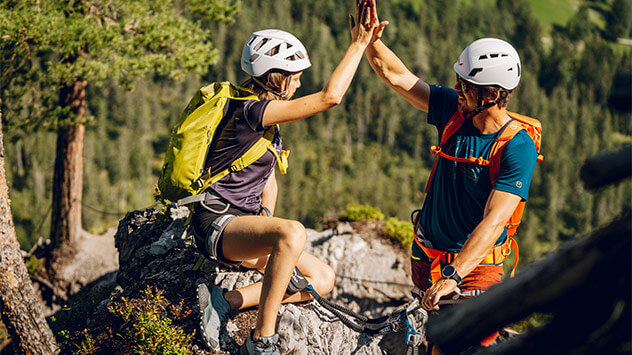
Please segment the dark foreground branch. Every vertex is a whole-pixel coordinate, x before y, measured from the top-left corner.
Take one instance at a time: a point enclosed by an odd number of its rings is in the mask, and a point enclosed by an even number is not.
[[[585,162],[580,171],[580,176],[584,183],[586,189],[596,189],[610,184],[615,183],[632,176],[632,145],[628,145],[618,150],[601,153],[592,157]]]
[[[590,326],[582,335],[599,334],[599,328],[607,324],[616,307],[629,311],[629,298],[623,295],[629,293],[630,261],[632,222],[629,210],[609,225],[593,232],[589,236],[567,244],[545,259],[529,267],[514,278],[494,287],[479,297],[465,302],[459,306],[430,319],[427,332],[429,340],[446,353],[455,353],[468,348],[496,330],[521,319],[534,312],[553,312],[557,315],[550,325],[556,329],[566,329],[567,335],[572,333],[580,321]],[[542,351],[545,341],[539,344],[531,344]],[[621,299],[625,303],[617,305]],[[628,313],[622,318],[630,318]],[[589,339],[579,339],[580,343]]]

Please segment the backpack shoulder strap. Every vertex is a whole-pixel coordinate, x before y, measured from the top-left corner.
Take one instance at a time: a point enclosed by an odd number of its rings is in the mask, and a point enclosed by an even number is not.
[[[492,183],[492,187],[495,183],[495,181],[498,176],[500,172],[500,164],[503,150],[508,141],[509,141],[520,131],[525,128],[516,120],[512,120],[507,123],[500,133],[496,140],[492,146],[489,157],[490,176]]]
[[[203,191],[210,186],[232,172],[234,172],[242,170],[256,161],[264,155],[267,151],[271,151],[275,156],[282,174],[286,173],[288,165],[288,161],[289,151],[285,150],[280,152],[282,154],[277,153],[272,144],[277,129],[276,125],[270,129],[240,157],[232,162],[229,167],[220,172],[213,175],[208,174],[202,177],[203,184],[200,191]]]
[[[445,126],[443,130],[440,142],[440,147],[455,133],[460,129],[465,119],[461,111],[457,110],[448,121]]]
[[[427,182],[426,185],[425,192],[427,195],[432,180],[439,157],[443,146],[451,136],[453,136],[461,127],[465,119],[461,111],[457,110],[451,117],[446,124],[442,132],[440,141],[439,146],[431,146],[431,153],[435,154],[436,157]]]

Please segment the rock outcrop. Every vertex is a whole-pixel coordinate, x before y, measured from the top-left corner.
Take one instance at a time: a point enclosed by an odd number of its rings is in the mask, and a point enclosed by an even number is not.
[[[197,309],[195,299],[195,281],[203,277],[211,284],[230,289],[238,288],[260,280],[262,276],[256,271],[241,269],[227,269],[208,259],[201,259],[184,227],[186,211],[172,211],[172,218],[168,218],[153,210],[130,212],[120,223],[115,238],[116,246],[119,251],[119,269],[117,281],[124,295],[143,288],[149,285],[163,291],[166,299],[176,303],[181,300],[190,305],[194,313],[187,321],[194,324],[184,325],[189,329],[197,329]],[[341,223],[334,228],[319,232],[308,230],[306,250],[320,258],[333,267],[337,274],[335,290],[326,298],[370,317],[385,315],[408,301],[410,290],[408,252],[386,238],[379,236],[373,228],[365,228],[360,233],[348,223]],[[356,333],[344,325],[337,318],[314,301],[305,303],[284,305],[279,312],[278,331],[282,340],[281,349],[283,354],[366,354],[401,353],[406,351],[403,334],[395,334],[382,337]],[[222,331],[220,339],[222,350],[226,353],[236,353],[253,325],[255,310],[233,314]],[[205,353],[205,347],[196,333],[192,350],[197,353]]]

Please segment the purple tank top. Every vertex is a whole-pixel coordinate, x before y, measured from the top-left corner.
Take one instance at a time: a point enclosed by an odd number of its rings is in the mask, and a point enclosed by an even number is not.
[[[262,123],[264,111],[270,101],[266,100],[261,101],[253,100],[243,101],[230,99],[225,108],[225,120],[221,123],[213,140],[215,145],[204,166],[210,166],[212,172],[219,172],[229,167],[232,162],[241,156],[267,132],[271,127],[263,127]],[[240,171],[232,172],[214,184],[210,188],[234,206],[245,211],[258,211],[261,204],[261,194],[266,183],[276,164],[276,157],[268,150],[260,159]],[[276,134],[272,146],[279,152],[282,146],[280,137]]]

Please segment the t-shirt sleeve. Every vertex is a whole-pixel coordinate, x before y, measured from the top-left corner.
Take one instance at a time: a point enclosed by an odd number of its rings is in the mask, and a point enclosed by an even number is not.
[[[268,127],[264,128],[262,123],[265,110],[267,106],[270,102],[270,100],[264,100],[260,101],[254,100],[250,100],[244,103],[244,116],[248,125],[253,131],[260,132],[266,130]]]
[[[537,159],[537,153],[534,142],[528,134],[523,130],[514,136],[503,149],[501,160],[501,165],[499,175],[495,182],[494,188],[497,190],[511,193],[520,196],[523,200],[527,200],[529,187],[531,182]]]
[[[435,125],[440,132],[442,132],[445,125],[450,118],[457,110],[458,96],[455,90],[450,88],[436,85],[430,85],[430,89],[429,110],[427,118],[429,124]]]

